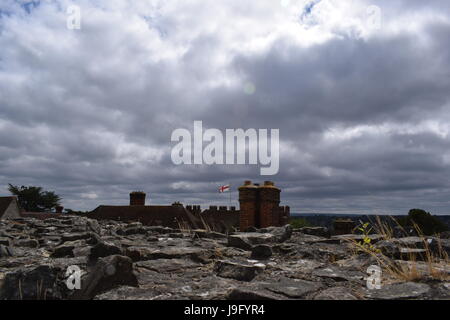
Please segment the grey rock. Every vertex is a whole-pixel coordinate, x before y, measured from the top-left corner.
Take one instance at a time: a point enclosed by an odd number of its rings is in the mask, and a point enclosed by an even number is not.
[[[343,287],[334,287],[325,290],[321,292],[314,297],[314,300],[359,300],[353,294],[349,288]]]
[[[281,243],[286,241],[291,238],[293,231],[293,230],[292,226],[288,224],[282,227],[273,227],[267,228],[263,231],[263,229],[259,231],[263,232],[268,232],[274,236],[276,241],[276,242]]]
[[[0,244],[0,258],[15,256],[14,251],[11,247],[5,246]]]
[[[277,263],[276,266],[279,269],[288,273],[289,274],[295,274],[293,275],[302,274],[308,274],[312,272],[313,270],[323,266],[325,264],[315,260],[303,259],[294,259],[291,261],[284,261],[281,263]]]
[[[234,288],[227,294],[226,299],[229,300],[280,300],[284,299],[284,297],[280,295],[276,295],[270,292],[264,291],[266,292],[260,292],[262,291],[258,289],[246,288]]]
[[[169,236],[167,237],[172,238],[183,238],[186,236],[182,233],[171,233],[167,235]]]
[[[322,283],[298,279],[294,279],[283,277],[275,281],[271,282],[262,285],[264,288],[275,293],[284,295],[289,298],[297,299],[305,297],[306,295],[317,291],[323,287]]]
[[[407,282],[405,283],[400,283],[394,284],[384,285],[381,289],[367,290],[365,296],[370,299],[393,300],[418,298],[422,297],[427,294],[430,290],[430,286],[422,283]]]
[[[99,234],[93,232],[89,232],[91,233],[88,233],[90,237],[86,239],[86,243],[90,245],[95,245],[101,242],[102,242],[102,238],[99,235]]]
[[[40,265],[42,266],[22,268],[6,274],[0,287],[0,300],[39,300],[62,299],[62,292],[57,282],[58,278],[59,269],[53,267],[48,265]]]
[[[138,226],[136,227],[121,228],[116,231],[116,233],[119,235],[126,236],[140,234],[145,235],[147,234],[147,230],[143,227],[142,226]]]
[[[74,257],[74,253],[73,251],[75,247],[74,245],[69,245],[65,244],[54,248],[54,249],[51,255],[52,258],[72,257]]]
[[[330,231],[325,227],[303,227],[298,229],[300,232],[308,235],[312,235],[322,237],[330,237]]]
[[[147,247],[130,247],[125,250],[125,255],[129,257],[134,261],[140,261],[162,259],[171,259],[190,258],[191,260],[203,263],[207,262],[209,257],[212,253],[207,250],[201,248],[189,247],[164,247],[160,249],[151,248]]]
[[[360,271],[352,269],[341,268],[334,266],[328,266],[323,268],[315,269],[312,273],[314,276],[326,278],[330,278],[336,281],[359,281],[364,279],[365,274]]]
[[[156,260],[152,260],[136,262],[134,266],[138,269],[145,269],[154,271],[160,273],[181,273],[187,270],[200,267],[202,264],[193,261],[189,259],[160,259]]]
[[[62,234],[61,236],[61,240],[63,243],[69,241],[84,240],[92,238],[90,233],[72,233],[70,234]]]
[[[246,237],[244,237],[237,235],[231,235],[229,236],[228,237],[228,246],[238,248],[245,250],[251,250],[252,246],[251,244]]]
[[[23,240],[18,240],[14,242],[14,245],[18,247],[35,248],[39,247],[39,243],[37,240],[33,239],[21,239]]]
[[[414,249],[424,249],[425,247],[425,243],[426,239],[420,237],[414,236],[409,236],[411,237],[406,237],[397,239],[393,239],[394,242],[401,247],[406,247]]]
[[[404,248],[400,248],[400,252],[398,258],[399,259],[403,260],[418,261],[426,261],[428,258],[427,253],[428,251],[424,249]]]
[[[251,250],[253,245],[263,244],[267,244],[279,242],[280,236],[276,236],[272,233],[268,232],[262,233],[236,233],[228,236],[228,246],[233,247],[240,248],[246,250]],[[279,229],[281,228],[276,228]]]
[[[398,245],[392,241],[388,240],[382,240],[384,241],[380,241],[374,245],[375,248],[380,250],[382,254],[388,257],[395,258],[397,258],[400,254],[400,249]]]
[[[349,243],[353,242],[362,243],[366,237],[370,239],[371,240],[371,244],[374,244],[384,239],[383,235],[373,234],[369,235],[365,236],[366,235],[352,234],[345,234],[343,235],[338,235],[330,237],[333,239],[337,239],[341,240],[341,243]]]
[[[140,222],[133,222],[129,223],[127,227],[130,228],[139,228],[143,227],[143,224]]]
[[[149,226],[151,227],[146,227],[147,231],[150,232],[154,233],[163,234],[175,233],[176,230],[171,228],[159,226]]]
[[[214,270],[218,276],[225,278],[229,278],[234,279],[240,281],[250,281],[254,279],[257,275],[264,270],[259,266],[228,261],[219,260],[215,263]]]
[[[95,296],[93,300],[153,300],[158,299],[158,297],[164,298],[165,297],[170,298],[170,295],[163,295],[160,291],[153,288],[141,288],[129,286],[121,286]]]
[[[227,235],[217,232],[212,231],[200,230],[193,230],[195,236],[199,238],[218,239],[226,239],[227,237]]]
[[[40,248],[41,247],[53,246],[52,247],[59,245],[61,242],[61,238],[58,236],[53,236],[49,235],[51,236],[43,236],[38,240]]]
[[[429,247],[435,256],[443,258],[445,258],[445,256],[450,257],[450,241],[449,239],[439,238],[441,239],[436,238],[432,238],[430,242],[429,243]]]
[[[257,245],[252,248],[251,258],[254,259],[260,259],[262,260],[270,258],[273,254],[271,247],[267,245]]]
[[[272,247],[273,252],[279,253],[283,255],[288,255],[295,254],[297,250],[297,246],[292,244],[277,244]]]
[[[91,231],[97,234],[100,234],[101,232],[101,228],[97,220],[88,219],[87,222],[87,231]]]
[[[91,253],[92,246],[87,246],[85,247],[75,247],[72,252],[73,252],[74,257],[88,257]]]
[[[120,286],[127,286],[138,287],[138,282],[136,276],[133,271],[133,264],[131,259],[127,257],[118,255],[114,255],[103,258],[100,258],[93,269],[81,279],[81,289],[76,291],[71,297],[73,299],[93,299],[96,295]]]
[[[89,258],[94,260],[100,258],[109,256],[114,255],[122,255],[123,253],[121,248],[111,243],[105,242],[99,242],[91,248]]]
[[[9,246],[10,246],[10,242],[9,238],[4,237],[0,237],[0,245]]]

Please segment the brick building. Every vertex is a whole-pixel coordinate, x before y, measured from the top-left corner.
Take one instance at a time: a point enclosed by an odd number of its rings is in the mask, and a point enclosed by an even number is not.
[[[130,193],[130,202],[128,206],[115,206],[101,205],[91,212],[88,216],[89,218],[98,219],[106,219],[124,221],[138,221],[146,225],[155,225],[174,228],[178,228],[182,225],[187,224],[193,228],[199,228],[201,224],[201,220],[189,211],[180,203],[174,203],[171,205],[146,205],[146,193],[139,191]]]
[[[279,206],[280,200],[280,189],[274,186],[274,182],[266,181],[262,187],[247,180],[244,185],[239,188],[240,211],[234,207],[218,206],[212,206],[203,211],[199,205],[189,205],[185,207],[180,203],[176,202],[171,205],[146,205],[146,194],[140,191],[130,192],[130,202],[128,206],[99,206],[87,216],[96,219],[108,219],[124,221],[138,221],[148,225],[157,225],[175,228],[184,227],[208,229],[221,232],[233,231],[238,229],[243,231],[250,227],[262,228],[272,226],[281,226],[288,223],[289,215],[289,207]]]

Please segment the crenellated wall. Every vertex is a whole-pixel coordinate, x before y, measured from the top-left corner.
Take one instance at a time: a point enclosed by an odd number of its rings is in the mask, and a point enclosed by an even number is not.
[[[203,228],[224,233],[231,232],[238,229],[239,225],[239,219],[240,211],[234,206],[226,207],[228,206],[210,206],[209,208],[202,211],[201,207],[197,205],[187,205],[186,210],[190,212],[197,217],[198,217],[201,222]]]

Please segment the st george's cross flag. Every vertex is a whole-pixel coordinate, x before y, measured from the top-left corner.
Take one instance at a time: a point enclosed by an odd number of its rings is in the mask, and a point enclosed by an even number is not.
[[[223,193],[230,190],[230,185],[225,185],[220,187],[219,188],[219,192],[222,193]]]

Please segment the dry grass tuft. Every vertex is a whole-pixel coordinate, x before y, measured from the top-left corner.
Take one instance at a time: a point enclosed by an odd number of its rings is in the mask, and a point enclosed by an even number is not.
[[[448,255],[442,247],[440,238],[436,238],[438,242],[438,249],[434,250],[430,248],[429,237],[426,237],[420,229],[415,223],[414,228],[423,243],[424,254],[423,261],[417,261],[415,253],[409,253],[406,261],[396,261],[385,255],[379,250],[371,244],[371,240],[367,237],[369,233],[367,228],[362,227],[364,238],[363,243],[353,239],[346,240],[351,244],[352,251],[355,255],[365,253],[375,258],[378,264],[383,269],[383,274],[387,274],[391,280],[410,281],[419,281],[425,279],[450,280],[450,267]],[[395,237],[392,227],[377,216],[376,222],[373,226],[373,230],[378,234],[382,236],[382,240],[391,240]],[[406,237],[408,234],[392,216],[391,217],[403,232]],[[414,249],[422,249],[420,248],[411,248]]]

